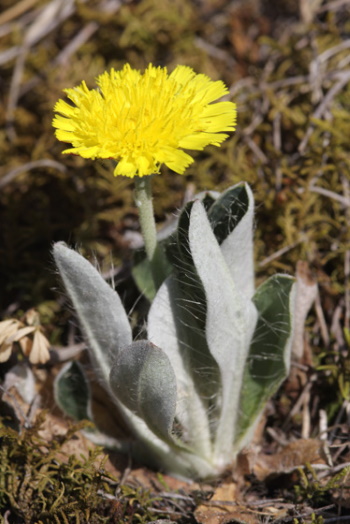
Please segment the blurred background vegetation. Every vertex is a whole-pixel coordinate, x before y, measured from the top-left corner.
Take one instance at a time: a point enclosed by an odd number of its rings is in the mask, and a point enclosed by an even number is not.
[[[13,4],[12,0],[3,0],[0,21],[1,106],[0,167],[0,310],[4,316],[34,306],[46,312],[45,321],[54,313],[57,296],[52,291],[56,278],[49,249],[54,241],[63,240],[89,254],[94,253],[104,270],[129,258],[128,233],[137,230],[138,226],[132,191],[132,181],[123,177],[113,178],[108,162],[94,162],[60,155],[64,146],[56,140],[51,125],[54,104],[66,87],[72,87],[84,80],[93,88],[95,76],[112,67],[121,68],[127,61],[135,68],[144,69],[149,62],[172,69],[178,64],[185,64],[215,79],[222,79],[230,89],[230,98],[238,104],[238,129],[221,148],[212,147],[196,154],[196,161],[183,177],[166,171],[155,179],[155,208],[160,222],[181,206],[186,190],[223,189],[242,179],[251,183],[257,201],[256,220],[257,259],[260,273],[264,275],[280,270],[294,274],[296,261],[305,258],[332,299],[346,292],[349,240],[349,79],[349,2],[280,1],[236,0],[143,0],[139,1],[101,0],[23,0]]]
[[[96,261],[103,272],[128,266],[139,229],[131,179],[112,176],[111,165],[106,161],[94,162],[73,156],[61,156],[64,146],[55,139],[52,126],[53,108],[63,89],[85,82],[92,89],[97,75],[112,67],[119,69],[128,61],[134,68],[144,69],[149,62],[172,69],[179,64],[189,65],[197,72],[225,82],[238,109],[238,129],[220,148],[210,147],[194,154],[195,162],[182,177],[165,169],[154,180],[154,201],[158,223],[164,223],[180,207],[187,196],[205,189],[222,190],[243,179],[251,184],[256,200],[256,264],[258,281],[277,271],[294,274],[298,260],[307,261],[311,279],[318,281],[319,295],[307,325],[307,344],[312,350],[305,362],[304,375],[283,391],[272,418],[289,434],[306,435],[301,413],[290,412],[294,402],[308,391],[304,401],[311,422],[306,436],[317,434],[319,409],[326,409],[330,423],[336,424],[330,439],[343,445],[350,412],[350,284],[350,150],[350,0],[123,0],[2,0],[0,18],[0,318],[19,317],[35,306],[51,344],[67,344],[66,324],[70,314],[57,290],[59,284],[51,256],[52,243],[61,239]],[[349,448],[342,448],[335,459],[350,463]]]

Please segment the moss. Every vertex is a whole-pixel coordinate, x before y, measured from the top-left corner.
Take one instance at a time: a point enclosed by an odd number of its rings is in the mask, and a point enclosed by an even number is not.
[[[306,502],[314,508],[321,507],[327,504],[331,497],[332,492],[341,490],[342,488],[346,487],[346,482],[350,471],[350,467],[344,467],[340,472],[335,474],[328,480],[319,480],[318,476],[314,468],[310,464],[306,464],[305,469],[301,468],[298,468],[299,480],[294,487],[295,498],[297,503]]]
[[[349,196],[350,163],[348,149],[350,126],[350,81],[329,95],[348,69],[348,48],[338,48],[349,32],[349,7],[323,3],[309,24],[301,23],[294,1],[265,1],[248,3],[258,7],[243,17],[235,2],[212,0],[208,2],[143,0],[123,3],[113,14],[103,12],[101,0],[75,3],[76,11],[28,48],[22,75],[17,86],[12,83],[16,58],[3,62],[1,80],[6,96],[0,100],[0,183],[12,172],[11,179],[0,187],[0,310],[23,311],[35,306],[43,313],[52,335],[51,342],[63,342],[68,319],[53,289],[57,281],[50,255],[51,243],[62,239],[90,257],[93,250],[103,270],[126,263],[131,256],[123,233],[137,230],[138,224],[130,180],[111,177],[109,162],[91,162],[61,155],[62,146],[55,140],[51,124],[53,106],[65,87],[71,87],[85,80],[90,87],[94,85],[94,78],[106,68],[120,67],[126,62],[141,69],[149,62],[172,68],[178,63],[184,63],[216,79],[225,80],[238,107],[238,129],[220,148],[212,147],[196,154],[196,161],[182,178],[165,170],[155,181],[155,207],[159,223],[181,205],[186,188],[222,190],[243,179],[252,185],[256,202],[256,257],[259,281],[279,270],[293,274],[297,260],[307,259],[319,283],[321,308],[329,331],[338,305],[345,324],[344,292],[348,292],[347,255],[350,247]],[[109,494],[114,493],[116,484],[92,465],[93,459],[70,458],[71,462],[61,463],[40,439],[34,426],[18,434],[2,427],[0,502],[3,512],[19,504],[16,520],[38,522],[38,515],[51,511],[52,522],[68,520],[87,519],[86,497],[90,489],[95,493],[99,486]],[[345,351],[333,339],[327,348],[315,321],[309,340],[327,370],[319,371],[313,403],[320,397],[331,421],[335,419],[342,403],[349,398],[348,347]],[[20,46],[40,7],[49,6],[50,0],[41,0],[8,23],[0,44],[0,52]],[[91,501],[98,517],[131,520],[141,510],[130,502],[132,496],[110,502],[93,496]],[[69,55],[70,44],[93,21],[97,27],[88,40]],[[6,119],[8,100],[18,86],[19,96],[13,116]],[[27,163],[44,159],[57,162],[53,166],[29,167]],[[132,309],[137,300],[127,297],[128,310]],[[13,6],[12,0],[4,0],[4,10]],[[12,170],[23,165],[23,170],[14,176]],[[122,298],[129,288],[124,283]],[[61,497],[54,507],[57,492]],[[142,496],[134,492],[136,502]]]
[[[159,499],[148,490],[121,484],[103,467],[107,457],[103,456],[101,448],[93,448],[86,457],[75,454],[67,456],[62,449],[63,445],[74,438],[74,434],[82,428],[82,424],[71,427],[64,436],[55,438],[49,442],[40,435],[40,430],[46,415],[43,411],[31,427],[22,428],[19,433],[2,422],[0,426],[0,513],[7,516],[6,522],[10,524],[50,524],[57,523],[96,524],[106,522],[116,522],[141,523],[155,520],[154,511],[161,516],[163,511],[159,507]]]
[[[326,112],[318,116],[317,109],[337,79],[344,71],[347,49],[332,53],[319,64],[315,58],[341,44],[348,23],[341,11],[318,17],[309,25],[299,25],[275,39],[272,30],[257,43],[259,51],[256,58],[247,58],[250,76],[238,87],[238,68],[227,67],[224,57],[217,59],[215,48],[229,54],[236,52],[231,42],[231,21],[239,22],[239,14],[224,6],[219,17],[214,3],[205,9],[195,8],[189,0],[161,3],[151,0],[124,4],[113,16],[106,16],[98,2],[77,4],[77,12],[56,28],[28,54],[22,84],[36,77],[36,83],[21,96],[14,117],[15,141],[4,135],[0,145],[8,171],[19,164],[46,158],[59,162],[62,167],[26,169],[1,191],[0,202],[1,235],[0,266],[3,308],[14,300],[20,300],[25,308],[53,298],[49,291],[54,282],[48,253],[53,240],[64,240],[87,251],[93,249],[104,266],[110,261],[119,264],[126,255],[122,234],[128,226],[125,216],[136,217],[130,180],[111,178],[109,163],[89,162],[76,157],[62,157],[51,127],[52,107],[64,88],[80,83],[83,78],[92,86],[96,75],[109,66],[119,67],[128,60],[134,67],[144,67],[149,61],[172,68],[176,63],[183,62],[232,85],[239,112],[237,132],[220,148],[212,147],[196,154],[196,161],[183,178],[165,171],[155,182],[155,205],[159,221],[179,207],[187,184],[193,182],[197,190],[216,188],[221,190],[243,178],[252,184],[257,202],[257,261],[286,247],[286,253],[263,266],[264,276],[280,269],[293,273],[296,261],[306,257],[316,270],[325,268],[333,284],[344,282],[343,257],[349,246],[349,234],[342,204],[327,193],[344,194],[344,179],[348,179],[350,166],[347,151],[347,139],[350,129],[348,84],[331,98]],[[98,30],[64,68],[53,67],[49,61],[69,43],[80,27],[92,21],[98,22]],[[8,44],[18,44],[18,34],[8,35]],[[10,84],[11,66],[5,69],[4,83]],[[313,77],[309,72],[312,61],[316,69]],[[259,19],[252,17],[251,25]]]

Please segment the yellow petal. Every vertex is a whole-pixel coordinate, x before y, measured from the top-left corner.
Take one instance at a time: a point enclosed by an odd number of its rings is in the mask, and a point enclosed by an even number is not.
[[[175,149],[173,150],[167,150],[163,156],[167,159],[162,161],[171,169],[177,173],[183,174],[186,168],[194,161],[192,157],[183,151],[179,149]]]
[[[209,144],[217,146],[229,136],[225,134],[213,133],[214,134],[208,133],[203,134],[198,134],[190,135],[179,142],[182,147],[195,150],[201,150]]]
[[[178,65],[170,75],[166,68],[156,67],[150,64],[144,73],[133,69],[127,63],[121,71],[111,70],[100,75],[96,81],[99,88],[90,90],[84,82],[76,88],[64,90],[74,106],[60,99],[55,106],[56,116],[53,121],[53,125],[56,129],[56,137],[63,142],[69,142],[73,146],[64,150],[65,154],[76,154],[86,158],[113,158],[118,162],[113,174],[131,177],[138,176],[146,176],[159,171],[159,166],[164,163],[179,174],[194,160],[181,149],[202,149],[208,144],[219,145],[228,136],[223,132],[235,130],[236,108],[232,102],[213,102],[228,92],[222,81],[213,81],[205,75],[195,73],[190,67]]]

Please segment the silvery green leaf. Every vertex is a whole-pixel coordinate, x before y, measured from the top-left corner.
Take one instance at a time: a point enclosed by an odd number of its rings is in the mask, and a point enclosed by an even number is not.
[[[165,353],[158,347],[146,340],[141,340],[133,343],[119,352],[112,366],[110,374],[110,386],[116,397],[131,411],[143,419],[151,430],[162,439],[169,440],[176,411],[176,380],[174,372],[169,360]]]
[[[27,404],[31,404],[34,400],[37,393],[35,385],[35,378],[33,372],[26,361],[15,365],[10,370],[6,372],[4,381],[2,385],[5,390],[15,387],[21,397]]]
[[[212,427],[214,427],[217,414],[215,399],[221,386],[217,363],[208,347],[206,336],[206,323],[207,307],[205,291],[194,263],[191,251],[189,237],[190,218],[194,202],[189,202],[184,209],[179,218],[177,234],[173,245],[169,246],[169,254],[173,265],[175,269],[171,293],[175,293],[171,305],[175,315],[177,336],[180,342],[181,354],[183,359],[190,370],[196,388],[206,408],[210,413]],[[210,206],[214,200],[210,197]],[[200,201],[195,201],[200,205]]]
[[[137,286],[141,293],[151,302],[156,294],[156,289],[153,278],[150,264],[148,258],[143,258],[139,260],[136,260],[136,256],[132,268],[132,275]]]
[[[95,423],[92,412],[90,387],[82,367],[78,362],[74,361],[66,364],[61,370],[57,376],[54,383],[54,395],[56,403],[65,414],[77,421],[88,420]],[[127,452],[129,448],[129,443],[101,433],[94,425],[83,430],[84,435],[97,445],[106,447],[110,449]]]
[[[118,353],[120,349],[129,345],[132,340],[131,330],[126,313],[118,295],[103,279],[94,267],[80,255],[67,247],[64,243],[57,243],[54,247],[54,257],[65,286],[76,310],[89,343],[90,354],[97,374],[102,380],[107,391],[112,393],[109,382],[109,375],[113,359]],[[169,447],[151,431],[145,422],[114,397],[113,399],[124,417],[132,433],[143,442],[145,446],[169,454]]]
[[[220,193],[207,210],[208,217],[218,242],[221,245],[224,240],[228,237],[245,215],[249,208],[250,195],[248,193],[249,187],[245,182],[241,182],[229,188],[221,194]]]
[[[170,276],[159,289],[150,309],[148,317],[148,337],[151,342],[162,348],[168,357],[176,375],[177,389],[177,397],[176,418],[180,422],[185,440],[198,451],[199,455],[209,456],[211,452],[210,434],[207,404],[199,395],[192,374],[191,358],[189,352],[198,350],[192,336],[192,325],[188,326],[186,322],[186,309],[182,303],[181,287],[174,276]]]
[[[240,183],[225,191],[215,202],[208,211],[208,217],[219,244],[220,244],[222,253],[238,290],[243,294],[250,298],[254,295],[254,264],[253,239],[254,199],[249,185],[245,183]]]
[[[108,388],[110,367],[112,359],[119,349],[131,343],[132,339],[131,329],[126,312],[118,295],[104,280],[97,270],[83,257],[75,251],[67,247],[63,242],[54,244],[53,255],[66,289],[77,313],[89,345],[90,354],[97,373]]]
[[[196,194],[193,200],[200,200],[208,213],[209,210],[217,199],[221,196],[221,193],[217,191],[210,190],[206,190]]]
[[[276,274],[263,283],[256,292],[253,299],[259,315],[250,349],[244,376],[243,388],[241,395],[239,424],[237,430],[237,439],[241,439],[260,414],[264,407],[266,402],[276,391],[289,372],[290,367],[293,317],[295,305],[295,279],[289,276]]]
[[[134,458],[139,462],[161,471],[169,473],[185,480],[203,479],[216,477],[223,470],[217,468],[213,462],[207,460],[201,456],[194,450],[191,451],[169,443],[160,440],[154,435],[153,441],[146,442],[138,440],[133,441],[130,446]]]
[[[189,242],[190,252],[199,277],[204,288],[206,299],[206,336],[209,348],[220,369],[222,389],[221,414],[217,429],[217,436],[215,446],[215,455],[225,461],[224,456],[232,448],[235,423],[239,407],[240,390],[242,385],[244,367],[252,335],[255,327],[257,314],[256,309],[252,302],[238,290],[236,286],[201,202],[195,201],[190,211]]]
[[[86,378],[82,368],[79,363],[72,361],[74,362],[69,362],[61,369],[54,382],[54,390],[55,400],[57,404],[64,413],[68,415],[76,421],[92,419],[91,410],[91,400],[90,389]]]
[[[141,293],[151,302],[155,297],[157,290],[154,280],[150,263],[144,250],[140,250],[134,253],[134,260],[132,268],[132,275],[137,286]],[[164,257],[162,267],[162,272],[166,277],[172,272],[173,268],[169,261]],[[160,244],[164,247],[168,241],[168,237]]]

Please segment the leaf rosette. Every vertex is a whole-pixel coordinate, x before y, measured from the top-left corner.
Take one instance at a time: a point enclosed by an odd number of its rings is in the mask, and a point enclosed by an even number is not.
[[[240,183],[221,194],[209,193],[187,204],[179,217],[175,233],[171,231],[165,240],[170,273],[160,286],[151,303],[147,325],[147,340],[132,341],[131,329],[121,300],[93,266],[77,253],[60,242],[54,246],[54,257],[65,286],[76,310],[88,343],[92,361],[100,380],[124,416],[135,439],[129,445],[137,458],[152,466],[186,478],[206,478],[216,476],[232,463],[242,447],[248,443],[267,402],[288,374],[290,365],[295,297],[294,279],[286,275],[273,275],[255,291],[254,278],[253,240],[254,200],[248,184]],[[72,369],[67,369],[57,378],[56,397],[63,409],[67,403],[59,392],[71,390],[67,386],[67,374],[72,374]],[[74,413],[90,413],[88,392],[83,410],[80,397],[71,398],[70,402],[79,402],[79,409],[70,409]]]

